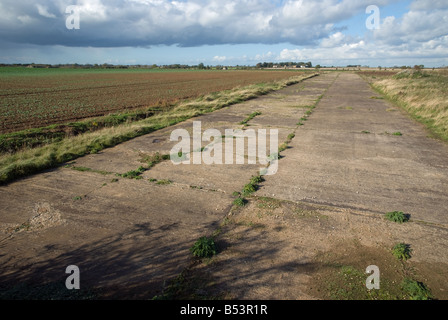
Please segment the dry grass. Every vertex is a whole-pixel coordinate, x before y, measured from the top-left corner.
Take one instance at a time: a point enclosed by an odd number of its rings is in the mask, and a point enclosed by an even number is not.
[[[448,70],[433,70],[435,71],[413,72],[409,72],[406,74],[401,74],[372,82],[373,87],[385,95],[391,100],[397,103],[412,115],[416,119],[427,126],[433,134],[443,140],[448,141]]]

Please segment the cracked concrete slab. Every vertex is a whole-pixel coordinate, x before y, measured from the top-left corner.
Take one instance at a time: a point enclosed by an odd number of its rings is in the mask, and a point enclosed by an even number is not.
[[[296,137],[290,144],[291,148],[285,151],[277,175],[267,178],[258,194],[296,201],[306,201],[356,209],[382,214],[392,211],[404,211],[416,219],[448,226],[448,214],[446,206],[448,202],[448,149],[445,143],[428,138],[424,128],[400,112],[389,112],[393,106],[383,100],[370,98],[376,95],[358,75],[351,73],[341,73],[334,85],[329,89],[306,125],[296,130]],[[398,132],[402,135],[393,135]]]

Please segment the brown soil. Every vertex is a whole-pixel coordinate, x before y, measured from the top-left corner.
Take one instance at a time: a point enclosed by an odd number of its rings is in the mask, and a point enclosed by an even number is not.
[[[286,79],[292,76],[291,72],[273,71],[262,71],[258,72],[242,71],[161,72],[139,72],[111,71],[107,72],[85,71],[73,74],[69,73],[61,75],[56,70],[54,74],[38,75],[5,76],[0,78],[0,95],[2,99],[0,106],[0,133],[7,133],[32,128],[37,128],[53,124],[66,123],[89,118],[102,116],[112,113],[117,113],[143,109],[157,106],[164,107],[181,100],[196,98],[214,92],[221,91],[257,83],[274,81]]]

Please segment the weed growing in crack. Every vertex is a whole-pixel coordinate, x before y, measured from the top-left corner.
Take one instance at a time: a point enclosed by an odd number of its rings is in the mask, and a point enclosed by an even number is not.
[[[393,247],[392,252],[395,257],[400,260],[405,261],[411,258],[411,252],[410,245],[404,243],[400,243],[398,244],[397,244]]]
[[[176,154],[171,154],[170,157],[171,161],[175,163],[179,163],[187,159],[187,153],[184,153],[180,151]]]
[[[257,191],[258,187],[258,186],[251,183],[247,184],[243,187],[242,194],[244,196],[248,196]]]
[[[258,112],[254,112],[248,116],[245,120],[241,121],[239,124],[243,125],[247,125],[249,121],[256,117],[257,116],[261,115],[263,113],[256,111]]]
[[[251,184],[258,184],[264,181],[265,181],[263,177],[260,175],[256,176],[253,176],[250,181]]]
[[[403,134],[400,132],[399,131],[391,133],[386,131],[385,134],[390,135],[398,136],[402,136]]]
[[[85,167],[79,167],[68,165],[67,164],[66,168],[70,168],[73,170],[81,172],[90,172],[97,173],[103,175],[105,175],[114,174],[111,172],[101,170],[97,170]]]
[[[244,186],[244,187],[241,193],[244,196],[248,196],[255,192],[259,189],[259,185],[258,184],[264,181],[264,178],[262,176],[258,175],[259,176],[252,176],[250,182]]]
[[[286,142],[282,143],[279,147],[279,153],[287,149],[288,149],[288,144],[289,143]]]
[[[205,237],[206,236],[199,238],[195,243],[190,249],[191,253],[196,257],[201,258],[209,258],[216,254],[217,252],[217,248],[213,238]]]
[[[280,154],[277,152],[270,154],[268,158],[268,161],[273,162],[271,161],[277,160],[281,158]]]
[[[172,181],[171,180],[163,179],[165,180],[160,180],[155,183],[158,185],[167,185],[172,184]]]
[[[403,223],[409,221],[409,215],[404,214],[402,211],[392,211],[394,212],[390,212],[386,213],[385,217],[387,220],[399,223]]]
[[[144,178],[140,176],[147,170],[143,167],[141,166],[136,170],[132,170],[123,174],[117,174],[117,176],[119,176],[123,178],[131,179],[135,179],[139,180]]]
[[[238,207],[242,207],[246,205],[247,201],[247,200],[241,197],[239,197],[233,201],[233,204]]]
[[[158,152],[154,153],[156,154],[151,155],[147,155],[142,157],[141,162],[147,163],[149,168],[150,168],[163,161],[168,160],[170,159],[170,155],[163,155]]]

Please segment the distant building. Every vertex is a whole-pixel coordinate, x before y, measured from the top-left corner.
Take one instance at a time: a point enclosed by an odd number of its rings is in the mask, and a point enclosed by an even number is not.
[[[39,64],[31,64],[26,67],[28,68],[50,68],[50,66],[49,65]]]

